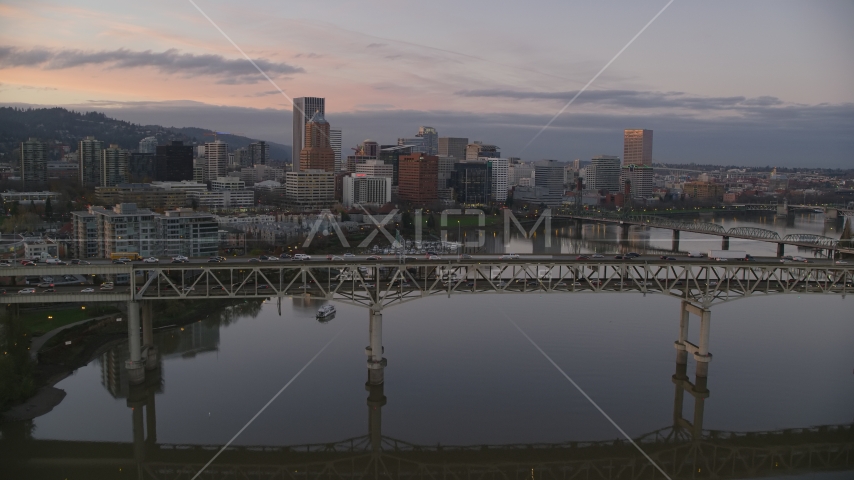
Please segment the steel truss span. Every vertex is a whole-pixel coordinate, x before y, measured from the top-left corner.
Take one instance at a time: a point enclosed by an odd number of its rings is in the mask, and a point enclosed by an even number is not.
[[[354,480],[361,479],[478,479],[500,480],[532,478],[549,480],[584,479],[661,479],[661,474],[627,442],[622,440],[508,445],[418,445],[385,436],[366,435],[337,442],[284,446],[231,446],[199,478],[210,479]],[[810,473],[818,471],[846,471],[854,467],[854,430],[851,425],[832,425],[810,428],[744,433],[705,431],[696,439],[679,427],[669,427],[640,437],[636,441],[671,478],[749,478]],[[118,467],[139,468],[139,479],[191,479],[219,447],[211,445],[159,444],[145,442],[139,445],[125,443],[77,442],[36,440],[29,446],[35,453],[27,464],[44,472],[83,467],[113,469]]]
[[[5,294],[5,303],[98,302],[224,298],[264,298],[303,295],[380,308],[429,296],[459,294],[548,293],[651,293],[668,295],[707,308],[715,304],[752,296],[776,294],[846,294],[854,291],[854,267],[846,265],[824,265],[769,262],[709,262],[673,261],[557,260],[527,261],[523,259],[507,261],[414,261],[404,264],[388,260],[374,262],[360,261],[265,263],[130,265],[111,269],[111,273],[125,273],[130,279],[130,286],[95,293]],[[88,276],[88,266],[55,267],[55,274],[60,269]],[[15,275],[34,272],[34,268],[13,267],[0,272]]]

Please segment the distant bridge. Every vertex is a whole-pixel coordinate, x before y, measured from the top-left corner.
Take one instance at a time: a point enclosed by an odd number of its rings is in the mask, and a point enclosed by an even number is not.
[[[729,238],[737,238],[778,243],[778,256],[782,256],[784,251],[783,246],[790,245],[807,248],[825,249],[854,255],[854,245],[845,243],[839,239],[813,234],[790,234],[782,237],[775,231],[754,227],[735,227],[727,230],[720,224],[698,221],[685,221],[677,218],[660,215],[632,214],[622,215],[610,212],[579,212],[571,211],[558,211],[553,218],[559,218],[617,224],[627,227],[633,225],[673,230],[673,249],[678,251],[679,233],[683,231],[723,237],[722,249],[729,249]]]

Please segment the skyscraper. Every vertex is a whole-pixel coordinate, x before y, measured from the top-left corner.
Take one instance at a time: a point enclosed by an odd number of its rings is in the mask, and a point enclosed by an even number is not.
[[[421,126],[418,133],[415,137],[423,138],[425,147],[427,151],[425,152],[429,155],[438,155],[438,134],[436,129],[432,127],[428,126]]]
[[[301,97],[293,99],[293,129],[292,152],[292,171],[300,171],[300,155],[302,150],[305,146],[305,131],[306,123],[311,119],[314,114],[318,112],[325,116],[325,99],[316,97]]]
[[[534,164],[535,187],[543,187],[547,188],[540,200],[548,206],[556,206],[562,203],[563,197],[564,163],[554,160],[544,160]]]
[[[259,141],[248,144],[247,151],[250,158],[251,166],[258,165],[266,165],[269,160],[269,145],[264,141]]]
[[[330,125],[325,119],[323,114],[318,111],[312,117],[305,125],[305,136],[304,134],[305,145],[299,155],[299,159],[300,171],[315,170],[321,170],[325,172],[334,173],[335,169],[335,153],[330,144]]]
[[[414,153],[407,155],[399,156],[399,197],[401,201],[408,202],[418,205],[424,205],[436,202],[438,198],[438,156],[427,155],[419,153]]]
[[[82,186],[87,187],[99,186],[101,179],[100,169],[101,161],[101,150],[104,148],[102,142],[90,136],[78,142],[78,157],[79,179]]]
[[[639,129],[630,130],[628,129],[624,131],[624,152],[623,159],[624,165],[635,165],[652,166],[652,156],[653,130]]]
[[[492,186],[492,193],[493,201],[500,203],[507,201],[508,187],[509,159],[504,158],[489,158],[486,163],[491,164]]]
[[[205,172],[205,181],[210,181],[218,179],[216,178],[226,176],[228,163],[228,144],[221,140],[205,143],[205,155],[207,162]]]
[[[592,159],[590,164],[586,169],[586,189],[594,191],[605,190],[611,193],[617,193],[621,191],[620,184],[621,171],[620,158],[616,156],[612,156],[600,155]]]
[[[330,145],[335,153],[335,173],[342,171],[342,130],[330,129]]]
[[[454,157],[459,161],[465,160],[466,155],[466,147],[469,142],[469,138],[445,137],[438,137],[438,155],[442,157]]]
[[[37,187],[47,183],[47,144],[31,137],[29,140],[21,143],[21,179],[25,188]]]
[[[174,141],[169,145],[165,145],[157,146],[156,150],[155,171],[155,179],[159,181],[174,181],[193,180],[193,147],[189,145],[184,145],[182,141]]]
[[[128,152],[120,148],[117,144],[112,144],[109,148],[101,150],[101,179],[100,186],[105,187],[109,187],[117,185],[121,183],[127,183],[128,179]]]
[[[500,148],[494,145],[488,145],[478,141],[475,142],[466,146],[465,156],[462,158],[468,161],[475,161],[481,157],[498,158],[500,157]]]
[[[153,136],[150,136],[143,139],[139,142],[139,153],[144,153],[153,154],[156,152],[156,148],[158,144],[157,138]]]

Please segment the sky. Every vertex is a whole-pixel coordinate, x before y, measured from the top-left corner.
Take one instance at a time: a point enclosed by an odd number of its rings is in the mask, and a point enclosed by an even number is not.
[[[325,96],[327,117],[333,127],[342,129],[346,149],[369,137],[384,144],[415,135],[420,125],[434,126],[441,136],[467,137],[500,146],[503,154],[528,160],[589,158],[598,154],[621,155],[623,128],[654,129],[654,160],[665,163],[712,163],[724,165],[854,167],[854,2],[769,0],[700,2],[674,0],[640,35],[636,35],[668,4],[668,0],[638,2],[592,1],[349,1],[317,0],[312,2],[181,0],[139,2],[0,0],[0,104],[56,106],[99,112],[133,122],[209,128],[287,144],[291,142],[291,97]],[[607,68],[566,108],[567,103],[608,64]],[[250,56],[271,81],[258,72],[239,50]],[[536,134],[565,107],[541,135]]]

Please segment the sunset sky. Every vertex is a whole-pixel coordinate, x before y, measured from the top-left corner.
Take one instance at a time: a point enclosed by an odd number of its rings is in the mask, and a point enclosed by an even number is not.
[[[601,154],[621,154],[623,128],[655,129],[654,157],[661,162],[854,167],[854,1],[729,1],[707,2],[676,1],[527,149],[525,145],[668,1],[641,2],[333,1],[300,2],[195,0],[198,6],[290,96],[321,96],[327,99],[327,117],[334,128],[342,128],[348,148],[366,137],[392,144],[398,137],[415,135],[419,125],[434,125],[442,136],[465,136],[501,146],[505,156],[567,160]],[[0,102],[105,111],[108,115],[136,122],[226,130],[289,145],[291,105],[188,0],[134,2],[90,1],[56,2],[3,0],[0,4]]]

